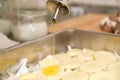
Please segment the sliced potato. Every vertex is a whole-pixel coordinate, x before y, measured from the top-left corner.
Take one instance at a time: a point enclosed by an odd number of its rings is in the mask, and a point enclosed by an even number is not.
[[[50,55],[48,56],[42,60],[40,62],[39,60],[39,65],[42,67],[47,67],[53,65],[59,65],[59,63],[58,59],[57,59],[53,56]]]
[[[108,64],[108,69],[113,72],[115,72],[119,74],[120,74],[120,62],[115,62],[113,63],[109,65]]]
[[[66,73],[62,76],[60,80],[88,80],[89,75],[87,74],[89,73],[76,71],[72,71],[67,73]]]
[[[55,55],[55,58],[59,61],[60,65],[63,65],[68,63],[71,59],[71,58],[68,54],[63,53]]]
[[[89,80],[120,80],[120,77],[117,75],[111,72],[107,71],[100,71],[102,72],[97,72],[91,76],[90,76]]]
[[[82,50],[80,49],[72,49],[68,51],[67,54],[72,57],[74,56],[78,56],[81,52],[82,54]]]
[[[94,61],[85,62],[84,64],[80,66],[80,69],[83,71],[90,72],[94,72],[101,71],[101,70],[106,68],[107,66],[106,62],[105,64],[104,61],[102,62],[98,60],[94,60]]]
[[[104,62],[103,61],[107,63],[108,64],[112,63],[112,62],[116,61],[116,58],[114,54],[110,52],[106,51],[97,51],[95,54],[95,58],[102,61],[100,62]]]
[[[79,54],[78,58],[84,61],[94,60],[94,57],[95,51],[88,49],[83,49],[81,54]]]
[[[80,67],[84,62],[77,58],[71,58],[70,61],[67,61],[69,62],[63,65],[62,66],[66,69],[75,69]]]
[[[37,80],[37,75],[33,73],[28,73],[19,77],[19,80]]]

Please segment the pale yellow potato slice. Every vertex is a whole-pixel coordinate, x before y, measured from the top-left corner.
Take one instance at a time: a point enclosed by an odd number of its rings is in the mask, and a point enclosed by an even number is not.
[[[88,80],[89,75],[87,74],[89,73],[76,71],[72,71],[67,73],[66,73],[62,76],[60,80]]]
[[[101,71],[101,70],[106,68],[107,66],[106,62],[105,64],[104,61],[102,62],[98,60],[92,60],[94,61],[85,62],[82,66],[81,64],[80,69],[83,71],[90,72],[94,72]]]
[[[77,56],[81,53],[82,53],[82,50],[80,49],[72,49],[68,51],[67,54],[72,57]]]
[[[55,57],[59,62],[61,66],[62,65],[67,64],[71,59],[71,58],[68,54],[62,53],[60,54],[56,54]]]
[[[101,60],[102,63],[103,61],[107,63],[108,64],[112,63],[112,62],[116,61],[116,57],[113,53],[106,51],[98,51],[95,53],[95,57],[97,60]]]
[[[114,72],[120,74],[120,62],[115,62],[113,63],[109,65],[108,64],[108,69],[112,72]]]
[[[94,60],[94,57],[95,51],[88,49],[83,49],[82,53],[80,54],[79,54],[78,58],[84,61]]]
[[[59,65],[59,63],[58,58],[57,60],[54,56],[50,55],[48,56],[42,60],[39,61],[39,65],[42,67],[47,67],[53,65]]]
[[[80,67],[84,62],[77,58],[72,58],[68,61],[69,62],[63,65],[60,66],[62,66],[66,69],[75,69]]]
[[[19,80],[37,80],[38,78],[36,74],[32,73],[28,73],[19,77]]]
[[[99,71],[101,72],[97,72],[91,76],[90,76],[89,80],[120,80],[120,77],[117,75],[111,72],[107,71]]]
[[[83,53],[85,54],[80,54],[78,58],[83,61],[87,61],[94,60],[94,54],[90,53]]]
[[[82,53],[94,53],[95,51],[90,49],[84,48],[83,47]]]
[[[55,55],[55,58],[59,60],[60,65],[62,66],[66,69],[74,69],[78,67],[83,64],[83,61],[78,58],[74,57],[74,58],[71,57],[67,54],[59,54]]]

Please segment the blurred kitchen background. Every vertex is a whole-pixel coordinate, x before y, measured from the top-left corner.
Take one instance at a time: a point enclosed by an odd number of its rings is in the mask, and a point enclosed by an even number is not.
[[[37,39],[44,36],[48,34],[47,30],[51,24],[51,21],[53,17],[53,14],[48,10],[46,6],[46,1],[48,0],[0,0],[0,30],[3,35],[8,37],[10,39],[16,42],[15,43],[15,44],[19,44],[19,42],[23,42],[32,40]],[[119,11],[120,13],[120,0],[70,0],[68,6],[69,4],[70,9],[70,13],[71,12],[69,16],[65,16],[59,17],[57,19],[57,23],[62,22],[63,22],[66,20],[74,18],[79,16],[80,17],[87,14],[92,13],[105,14],[109,15],[118,13]],[[31,26],[28,24],[25,23],[33,23],[31,22],[35,22],[38,24],[32,24],[32,26]],[[39,27],[38,26],[42,25],[43,26]],[[40,21],[40,23],[37,22]],[[30,27],[25,27],[28,26]],[[35,26],[37,27],[33,27],[34,26]],[[23,25],[24,24],[26,25]],[[3,40],[4,42],[4,39]]]
[[[69,16],[65,17],[60,17],[59,16],[58,21],[60,20],[63,20],[74,17],[87,14],[88,13],[99,13],[112,14],[116,13],[120,11],[120,0],[70,0],[68,6],[69,4],[69,6],[71,10],[71,14]],[[12,17],[13,14],[14,16],[14,14],[16,10],[16,9],[20,8],[21,9],[27,9],[42,10],[44,11],[47,10],[47,15],[47,19],[46,19],[48,24],[50,24],[50,21],[53,16],[53,14],[50,14],[52,13],[48,11],[46,5],[46,1],[48,0],[0,0],[0,16],[3,17],[1,16],[8,17]]]
[[[114,14],[120,12],[120,0],[70,0],[70,3],[69,4],[71,9],[71,13],[70,16],[66,17],[69,18],[83,15],[90,13],[95,13],[110,14]]]

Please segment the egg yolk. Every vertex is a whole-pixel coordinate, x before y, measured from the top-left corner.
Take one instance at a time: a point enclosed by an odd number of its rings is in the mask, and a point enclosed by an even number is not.
[[[52,66],[49,66],[45,68],[42,69],[43,74],[47,76],[51,76],[57,74],[59,71],[59,66],[55,65],[50,65]]]

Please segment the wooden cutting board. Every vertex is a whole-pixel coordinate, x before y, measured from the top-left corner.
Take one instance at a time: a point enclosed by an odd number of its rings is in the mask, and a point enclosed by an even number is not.
[[[106,16],[108,15],[104,14],[94,14],[90,13],[92,14],[87,14],[83,16],[76,17],[71,19],[65,20],[61,22],[57,23],[56,24],[55,26],[56,32],[64,30],[71,28],[73,29],[84,30],[91,31],[100,32],[104,32],[106,31],[102,31],[100,28],[100,21]],[[48,32],[52,32],[52,30],[51,25],[48,30]],[[107,30],[106,32],[108,32]]]

